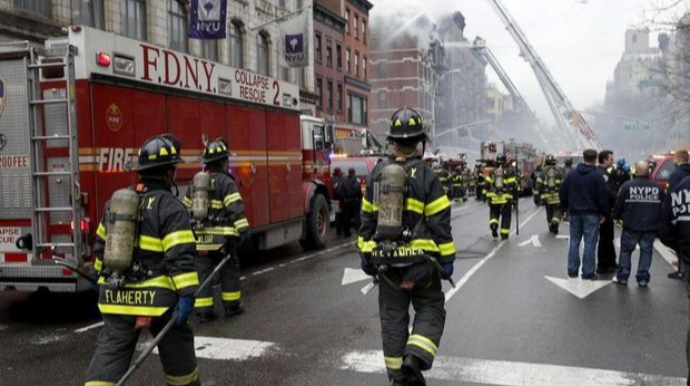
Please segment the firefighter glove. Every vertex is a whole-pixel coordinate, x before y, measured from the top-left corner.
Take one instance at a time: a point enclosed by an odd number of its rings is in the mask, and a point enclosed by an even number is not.
[[[194,306],[195,298],[192,296],[186,296],[180,298],[176,307],[177,323],[179,326],[186,325],[188,318],[192,312]]]
[[[375,266],[370,262],[368,258],[363,255],[361,255],[361,267],[364,272],[368,275],[371,276],[375,276],[378,272]]]
[[[440,274],[442,279],[445,280],[449,280],[452,276],[454,271],[454,267],[453,263],[449,262],[447,263],[443,263],[442,266],[443,270]]]

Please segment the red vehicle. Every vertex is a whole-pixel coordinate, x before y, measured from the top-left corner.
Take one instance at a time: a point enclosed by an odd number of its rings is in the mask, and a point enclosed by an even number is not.
[[[651,171],[650,179],[658,183],[662,186],[664,190],[667,190],[668,188],[670,177],[676,169],[675,158],[675,153],[672,153],[664,155],[656,155],[648,159],[648,161],[653,161],[656,163],[656,167]]]
[[[149,136],[170,132],[183,142],[182,155],[186,162],[177,169],[181,196],[195,173],[202,169],[198,159],[203,150],[202,136],[227,138],[231,148],[230,166],[244,200],[255,248],[267,249],[298,240],[306,248],[325,247],[332,191],[329,154],[333,135],[321,119],[299,116],[299,88],[295,85],[98,30],[72,26],[68,38],[48,42],[46,50],[30,48],[26,43],[0,45],[0,107],[0,151],[0,289],[31,291],[42,289],[63,292],[77,291],[87,286],[85,281],[50,260],[56,256],[65,258],[88,274],[92,269],[91,248],[104,205],[115,190],[136,183],[136,173],[125,171],[127,162],[136,159],[138,146]]]
[[[508,142],[497,142],[486,143],[482,142],[480,150],[481,159],[485,161],[494,161],[497,154],[505,154],[509,160],[511,160],[522,177],[521,185],[523,194],[532,195],[532,186],[531,175],[535,168],[535,158],[537,155],[537,151],[531,144],[523,143],[517,143],[512,140]]]

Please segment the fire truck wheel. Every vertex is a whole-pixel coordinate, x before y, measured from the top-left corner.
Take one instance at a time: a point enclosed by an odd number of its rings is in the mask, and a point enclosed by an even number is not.
[[[329,224],[329,210],[326,200],[323,195],[318,194],[311,199],[311,207],[306,219],[306,240],[300,240],[300,243],[305,250],[317,249],[321,249],[325,247],[327,243],[327,235]]]

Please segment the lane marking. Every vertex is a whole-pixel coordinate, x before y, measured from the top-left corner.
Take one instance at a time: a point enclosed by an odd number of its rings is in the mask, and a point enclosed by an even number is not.
[[[483,265],[496,255],[499,250],[506,244],[508,240],[503,240],[487,255],[481,260],[477,263],[456,283],[456,287],[449,290],[446,294],[446,302],[448,302],[469,280]],[[528,223],[543,209],[540,207],[535,211],[525,220],[520,224],[520,228],[524,227]],[[511,232],[510,236],[513,236],[515,234],[515,230]]]
[[[196,354],[197,358],[202,358],[216,360],[223,360],[244,361],[249,359],[262,357],[279,350],[277,343],[251,340],[222,338],[215,337],[195,336],[194,341]],[[138,347],[142,349],[148,345],[150,341],[140,344]],[[157,348],[152,353],[158,354]]]
[[[557,235],[556,238],[562,240],[570,240],[570,236],[568,235]]]
[[[104,326],[104,322],[102,321],[85,327],[74,330],[74,333],[82,333],[88,331],[92,329],[98,328]]]
[[[437,357],[432,370],[424,375],[429,378],[451,381],[456,384],[478,384],[508,386],[570,386],[574,385],[583,386],[624,386],[647,385],[682,386],[686,385],[686,380],[682,378],[590,368],[479,359],[448,357]],[[364,373],[386,374],[382,351],[351,351],[341,357],[340,369]]]
[[[345,268],[342,280],[340,285],[344,286],[361,281],[370,279],[372,278],[360,269]]]
[[[600,289],[612,284],[612,280],[590,280],[579,278],[581,277],[575,278],[564,279],[547,276],[545,278],[580,299],[584,299]]]
[[[531,244],[536,248],[542,248],[542,245],[539,239],[539,235],[533,235],[531,238],[523,242],[518,244],[519,247],[524,247],[530,244]]]
[[[258,271],[253,272],[252,275],[255,276],[261,275],[272,271],[275,270],[276,267],[271,267]]]

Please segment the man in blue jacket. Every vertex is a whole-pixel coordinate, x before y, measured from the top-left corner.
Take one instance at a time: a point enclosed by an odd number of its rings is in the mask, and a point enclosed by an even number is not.
[[[639,243],[640,249],[640,258],[636,278],[640,287],[646,288],[650,279],[649,269],[652,261],[653,244],[660,226],[661,205],[664,199],[665,194],[661,186],[649,179],[649,163],[641,160],[636,166],[635,179],[627,182],[621,187],[613,214],[614,221],[622,221],[623,229],[621,240],[620,261],[620,267],[614,282],[620,285],[627,285],[631,269],[631,255]]]
[[[583,152],[584,163],[578,165],[576,169],[570,172],[561,186],[560,193],[560,198],[562,206],[567,209],[570,215],[570,243],[568,259],[568,277],[575,278],[579,274],[581,262],[579,252],[581,242],[584,237],[585,249],[582,264],[582,279],[596,280],[595,269],[595,254],[599,233],[599,227],[606,217],[610,217],[610,209],[606,185],[595,165],[598,154],[596,150],[588,149]]]
[[[675,187],[684,179],[690,176],[690,157],[687,150],[680,150],[676,152],[675,159],[677,167],[669,179],[668,192],[672,192]],[[672,279],[681,280],[685,278],[685,271],[682,260],[678,257],[678,270],[668,274],[668,277]]]

